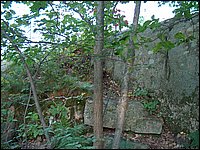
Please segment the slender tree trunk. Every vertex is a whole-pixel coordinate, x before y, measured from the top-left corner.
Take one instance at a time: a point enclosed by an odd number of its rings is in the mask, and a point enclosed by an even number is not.
[[[46,124],[44,120],[44,118],[42,114],[41,107],[40,107],[36,91],[35,85],[31,74],[27,64],[26,65],[25,59],[22,53],[19,49],[18,47],[13,41],[6,33],[4,30],[1,30],[6,37],[12,44],[16,51],[19,53],[20,57],[21,60],[25,68],[30,82],[33,95],[37,111],[41,122],[43,127],[44,133],[48,143],[48,148],[51,148],[51,145],[49,135],[46,129],[47,128]]]
[[[136,30],[138,22],[139,15],[140,11],[141,1],[136,1],[135,11],[134,14],[133,23],[133,27],[131,31],[129,42],[129,46],[126,56],[125,68],[124,73],[125,73],[124,76],[122,83],[121,92],[121,98],[118,105],[118,119],[115,131],[115,134],[113,142],[112,149],[119,149],[120,140],[123,129],[125,122],[125,118],[126,112],[128,105],[128,95],[129,87],[128,83],[129,83],[130,74],[133,68],[132,68],[134,63],[135,51],[133,40],[132,40],[133,38],[136,34]]]
[[[97,1],[97,25],[97,31],[95,47],[94,52],[94,135],[96,139],[96,140],[94,143],[95,148],[98,149],[103,149],[104,145],[103,140],[103,87],[102,89],[103,83],[102,85],[103,79],[103,73],[101,56],[102,54],[104,43],[104,1]]]

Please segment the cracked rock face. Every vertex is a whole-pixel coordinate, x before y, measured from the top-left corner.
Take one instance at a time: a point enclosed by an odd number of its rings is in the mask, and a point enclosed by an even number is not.
[[[161,22],[161,26],[154,30],[148,29],[142,33],[138,33],[143,37],[147,38],[155,39],[154,41],[145,43],[135,51],[135,57],[134,68],[131,77],[137,82],[135,86],[143,87],[154,92],[157,91],[158,98],[164,99],[161,104],[163,116],[168,120],[170,120],[169,124],[174,131],[179,132],[183,131],[187,131],[191,132],[199,129],[199,13],[195,13],[191,19],[187,19],[183,18],[179,19],[174,18]],[[107,69],[114,70],[112,71],[113,79],[117,80],[122,81],[124,75],[123,72],[124,67],[124,63],[119,61],[113,62],[111,58],[105,62]],[[162,47],[156,54],[152,51],[154,48],[160,41],[160,39],[156,37],[160,34],[163,34],[170,42],[174,43],[174,47],[168,50]],[[175,36],[179,34],[184,35],[186,42],[180,43],[180,39]],[[119,59],[120,58],[114,55],[114,60]],[[138,39],[139,41],[143,39]]]

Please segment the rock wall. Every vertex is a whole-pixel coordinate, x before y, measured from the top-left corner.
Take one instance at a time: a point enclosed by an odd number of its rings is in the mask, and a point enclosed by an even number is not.
[[[194,14],[192,19],[177,19],[173,18],[165,21],[161,23],[161,27],[156,30],[147,29],[145,32],[140,34],[140,36],[147,37],[154,39],[153,42],[146,43],[136,50],[136,55],[134,69],[131,76],[135,81],[132,85],[133,89],[137,86],[145,88],[152,92],[156,93],[157,97],[161,98],[162,107],[162,111],[163,115],[168,123],[174,131],[178,132],[185,131],[190,132],[194,130],[199,129],[199,97],[199,14]],[[184,42],[168,51],[164,49],[160,49],[160,51],[155,54],[152,50],[155,46],[161,39],[156,38],[159,33],[164,33],[166,39],[178,44],[179,40],[173,36],[178,32],[184,34],[186,38]],[[112,71],[113,77],[119,81],[124,77],[123,72],[124,64],[119,61],[112,62],[114,61],[106,60],[106,66],[107,70]],[[120,59],[115,56],[115,60]]]

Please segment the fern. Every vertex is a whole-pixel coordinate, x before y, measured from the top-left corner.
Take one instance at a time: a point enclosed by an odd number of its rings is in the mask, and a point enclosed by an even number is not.
[[[52,137],[52,142],[54,146],[54,148],[65,149],[91,149],[92,147],[93,138],[88,138],[83,135],[82,135],[84,131],[84,126],[82,125],[78,125],[72,128],[68,127],[68,128],[57,129],[55,130],[55,134],[53,138]]]

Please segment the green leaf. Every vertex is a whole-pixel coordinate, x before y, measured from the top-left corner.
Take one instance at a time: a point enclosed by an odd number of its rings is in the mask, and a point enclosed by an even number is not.
[[[26,119],[31,118],[30,116],[27,116],[25,117]]]
[[[190,138],[192,142],[191,143],[191,148],[195,148],[199,147],[199,131],[197,131],[199,130],[195,131],[189,134],[189,138]]]
[[[148,20],[144,22],[142,26],[139,24],[138,23],[138,27],[137,31],[140,32],[144,32],[147,28],[151,26],[152,22],[152,20]]]
[[[38,26],[39,27],[45,24],[46,23],[39,23]],[[34,33],[35,32],[39,29],[35,28],[37,29],[34,29]]]
[[[155,19],[155,15],[152,15],[151,18],[153,21]]]
[[[150,24],[150,29],[155,29],[161,26],[159,22],[155,21]]]
[[[74,32],[78,32],[78,28],[74,28],[72,29]]]
[[[29,67],[31,65],[35,62],[31,59],[27,59],[26,62]]]
[[[184,13],[184,17],[187,18],[191,18],[192,16],[191,12],[190,14],[190,9],[186,10]]]
[[[186,36],[181,32],[176,33],[174,36],[176,39],[181,39],[185,40],[186,38]]]
[[[132,39],[133,41],[133,43],[137,43],[137,35],[134,35]]]
[[[38,130],[34,130],[33,135],[34,138],[36,138],[39,134]]]
[[[164,41],[166,42],[162,42],[164,49],[165,47],[168,51],[169,50],[175,47],[175,44],[170,41]]]
[[[143,26],[147,27],[152,21],[153,20],[148,20],[144,22]]]
[[[8,8],[8,10],[11,6],[12,1],[5,1],[1,2],[3,4],[3,8]]]
[[[13,10],[10,10],[10,13],[14,15],[17,13]]]
[[[119,46],[115,49],[115,53],[114,51],[115,55],[117,55],[121,56],[123,52],[124,48],[123,46]]]
[[[32,12],[36,13],[37,12],[41,9],[45,9],[47,7],[48,3],[48,1],[37,1],[33,2],[33,4],[30,8]]]
[[[140,25],[141,24],[138,24],[137,33],[144,32],[145,31],[145,27]]]
[[[154,51],[152,52],[156,52],[155,53],[160,51],[162,48],[163,47],[161,42],[158,43],[154,46],[152,50]]]
[[[6,12],[5,16],[6,20],[11,20],[12,19],[12,15],[11,12]]]

